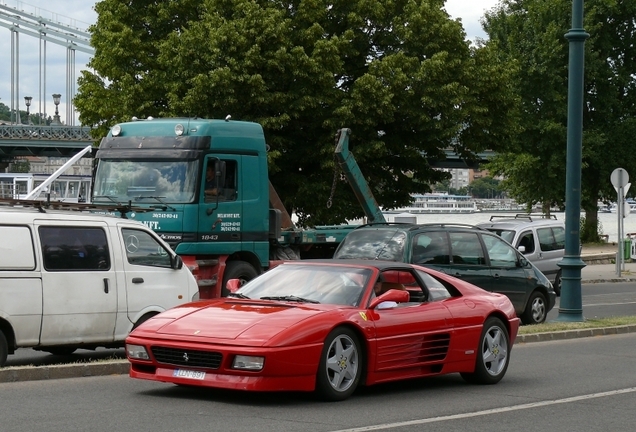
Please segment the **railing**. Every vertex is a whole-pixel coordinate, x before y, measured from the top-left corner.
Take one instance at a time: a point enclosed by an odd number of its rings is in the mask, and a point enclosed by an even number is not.
[[[93,139],[90,135],[91,127],[68,126],[60,125],[50,126],[28,125],[0,125],[0,139],[21,140],[48,140],[71,141],[92,141]]]

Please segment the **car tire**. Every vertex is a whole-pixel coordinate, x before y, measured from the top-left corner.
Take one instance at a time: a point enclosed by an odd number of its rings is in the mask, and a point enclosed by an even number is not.
[[[323,400],[332,401],[339,401],[350,397],[356,389],[360,381],[362,373],[363,356],[358,336],[350,328],[340,327],[332,331],[325,340],[318,367],[316,383],[316,391]]]
[[[556,275],[555,280],[553,286],[553,288],[557,296],[560,296],[561,292],[562,275],[562,271],[560,270],[559,270]]]
[[[226,263],[226,268],[224,274],[221,293],[222,297],[226,297],[229,293],[226,287],[228,279],[239,279],[241,286],[258,276],[257,270],[250,264],[244,261],[231,261]]]
[[[42,349],[42,351],[44,351],[56,356],[68,356],[73,354],[76,350],[76,348],[70,347],[49,347],[51,348]]]
[[[0,367],[4,366],[6,362],[8,354],[8,345],[7,340],[3,332],[0,329]]]
[[[485,321],[479,343],[474,373],[461,373],[462,378],[469,383],[480,384],[495,384],[503,378],[507,370],[509,362],[511,347],[509,340],[509,335],[506,327],[500,319],[492,317]]]
[[[131,330],[131,332],[141,325],[142,324],[157,314],[155,313],[149,313],[147,314],[142,316],[133,326]]]
[[[534,291],[530,296],[526,305],[526,308],[524,312],[521,317],[521,321],[525,324],[539,324],[543,323],[546,319],[547,315],[547,302],[545,297],[542,293],[538,291]]]

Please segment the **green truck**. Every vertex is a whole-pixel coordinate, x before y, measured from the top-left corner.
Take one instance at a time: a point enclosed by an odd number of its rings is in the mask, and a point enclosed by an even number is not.
[[[226,294],[225,286],[228,279],[250,280],[283,260],[313,258],[330,258],[338,245],[354,227],[349,225],[327,226],[304,229],[295,226],[268,178],[267,145],[262,127],[256,123],[240,121],[185,118],[169,118],[127,122],[115,125],[101,142],[95,156],[97,160],[93,189],[92,206],[104,207],[103,213],[112,213],[142,222],[159,234],[180,256],[196,277],[201,298],[215,298]],[[336,156],[370,222],[382,222],[384,218],[357,164],[348,149],[349,129],[340,129],[336,136]],[[209,167],[212,174],[206,177]]]

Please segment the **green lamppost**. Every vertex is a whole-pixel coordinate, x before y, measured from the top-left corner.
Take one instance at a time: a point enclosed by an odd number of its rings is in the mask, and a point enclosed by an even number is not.
[[[559,265],[562,269],[562,286],[559,312],[557,321],[583,321],[581,287],[581,270],[585,265],[580,256],[580,223],[581,201],[581,175],[584,91],[584,56],[585,40],[590,36],[583,30],[584,0],[573,0],[572,13],[572,28],[565,36],[569,43],[568,117],[567,128],[566,196],[566,207],[565,222],[566,228],[565,251],[564,257]]]

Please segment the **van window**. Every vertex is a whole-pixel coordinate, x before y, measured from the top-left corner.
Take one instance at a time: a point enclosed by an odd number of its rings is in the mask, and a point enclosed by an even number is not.
[[[35,261],[32,237],[31,232],[28,227],[22,226],[0,226],[0,239],[2,239],[2,244],[0,247],[0,270],[35,270]]]
[[[446,234],[445,232],[432,231],[417,235],[414,240],[413,245],[412,258],[412,262],[418,264],[440,264],[444,265],[450,263],[449,252],[449,246]]]
[[[490,261],[492,267],[505,268],[515,268],[517,264],[517,252],[507,243],[497,236],[491,235],[483,235],[482,238],[487,249]]]
[[[127,259],[129,264],[171,268],[170,254],[159,242],[147,232],[141,230],[131,229],[122,229],[122,233],[126,251]]]
[[[485,267],[486,263],[485,256],[479,238],[476,233],[468,232],[450,232],[450,239],[452,251],[452,258],[454,264],[481,265]]]
[[[42,247],[44,268],[48,271],[105,271],[110,269],[110,255],[106,235],[103,229],[96,227],[40,226],[38,230]]]
[[[562,249],[564,248],[564,244],[565,236],[564,230],[560,232],[561,236],[560,241],[560,245],[555,238],[553,234],[552,228],[548,227],[546,228],[538,228],[537,233],[539,240],[540,246],[542,251],[552,251]]]

